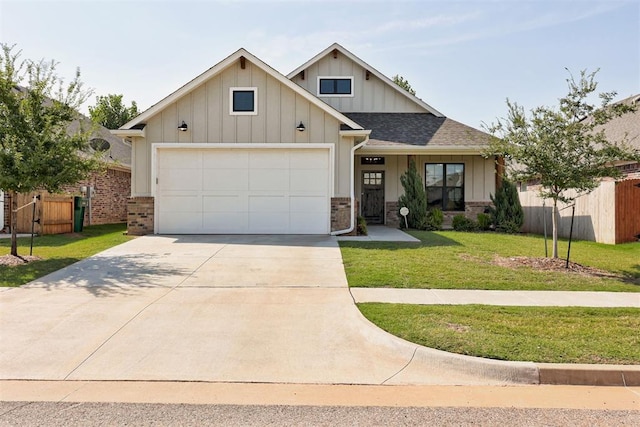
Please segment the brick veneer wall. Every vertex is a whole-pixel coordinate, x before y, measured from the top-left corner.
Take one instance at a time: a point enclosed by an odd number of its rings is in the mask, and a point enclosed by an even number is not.
[[[130,197],[127,202],[128,217],[127,224],[127,231],[129,235],[140,235],[153,234],[154,230],[154,197]]]
[[[400,222],[399,205],[397,201],[388,201],[385,203],[386,207],[386,220],[385,225],[392,227],[400,227]]]
[[[351,199],[348,197],[336,197],[331,199],[331,232],[349,228],[351,220],[352,209],[351,208]],[[344,235],[355,235],[358,231],[356,226],[352,232]]]
[[[95,189],[94,196],[91,200],[91,224],[95,225],[127,222],[127,199],[129,198],[131,185],[131,172],[115,169],[108,169],[107,171],[94,173],[87,179],[64,188],[65,192],[74,195],[80,195],[80,186],[91,186]],[[89,209],[85,207],[84,226],[89,225]]]

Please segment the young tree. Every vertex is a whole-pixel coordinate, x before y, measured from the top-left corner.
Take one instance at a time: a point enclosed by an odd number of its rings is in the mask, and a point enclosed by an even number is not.
[[[399,208],[407,207],[409,211],[407,218],[408,227],[416,229],[425,229],[427,226],[427,202],[425,189],[421,178],[418,172],[414,161],[411,160],[408,170],[400,176],[400,180],[404,190],[404,194],[399,197],[398,202]]]
[[[581,195],[591,192],[599,185],[600,177],[618,177],[622,174],[613,163],[619,160],[634,160],[640,158],[640,153],[630,147],[626,141],[609,141],[603,130],[598,131],[598,127],[634,108],[627,105],[611,103],[616,92],[599,93],[600,105],[595,105],[588,99],[598,86],[595,77],[597,71],[589,74],[583,70],[577,82],[571,74],[567,80],[569,93],[560,100],[557,109],[543,106],[533,109],[528,116],[518,104],[507,100],[508,116],[487,128],[495,137],[485,154],[503,156],[507,161],[507,172],[514,181],[536,179],[541,183],[540,197],[552,200],[553,257],[558,258],[557,237],[558,202],[570,203]]]
[[[412,88],[408,81],[403,78],[403,77],[399,75],[395,75],[394,77],[393,75],[393,82],[411,94],[415,96],[416,95],[416,91]]]
[[[2,51],[0,58],[0,188],[11,195],[11,219],[12,223],[11,254],[17,256],[16,224],[17,220],[17,194],[43,189],[53,193],[59,192],[64,185],[75,183],[99,166],[98,153],[92,156],[88,154],[88,133],[81,129],[74,133],[69,132],[68,125],[79,116],[76,109],[88,97],[88,92],[83,89],[78,70],[73,79],[67,84],[55,74],[56,62],[40,60],[36,62],[28,60],[18,62],[21,52],[13,53],[14,46],[0,44]]]
[[[132,101],[130,108],[125,106],[122,99],[124,95],[110,94],[109,95],[96,97],[96,105],[89,107],[90,116],[93,121],[109,129],[117,129],[134,118],[139,114],[136,102]]]

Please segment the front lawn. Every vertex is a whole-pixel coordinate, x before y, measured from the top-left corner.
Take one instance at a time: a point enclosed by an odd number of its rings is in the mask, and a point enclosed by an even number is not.
[[[388,332],[414,343],[450,352],[493,359],[545,363],[634,364],[640,364],[640,309],[628,308],[529,307],[510,307],[475,305],[447,306],[427,306],[392,304],[368,303],[358,305],[363,314],[371,321]]]
[[[126,231],[126,223],[85,227],[82,233],[77,233],[54,235],[47,235],[34,238],[33,255],[43,259],[16,266],[8,266],[0,265],[0,287],[13,287],[22,285],[92,255],[127,241],[133,238],[122,234]],[[30,238],[18,238],[18,255],[29,255]],[[0,242],[0,256],[10,254],[10,239],[4,237]]]
[[[584,241],[572,242],[571,261],[617,275],[617,278],[582,275],[575,273],[540,271],[528,267],[516,268],[502,267],[494,263],[496,256],[507,257],[544,257],[544,240],[538,236],[512,235],[493,233],[470,233],[450,231],[429,232],[412,230],[411,234],[420,239],[422,243],[340,242],[341,249],[349,285],[355,287],[429,288],[456,289],[533,290],[598,291],[613,291],[640,292],[640,243],[616,245],[607,245]],[[566,254],[567,241],[560,241],[560,254]]]

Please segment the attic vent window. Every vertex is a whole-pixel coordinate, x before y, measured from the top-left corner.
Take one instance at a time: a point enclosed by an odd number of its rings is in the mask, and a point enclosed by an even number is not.
[[[361,157],[361,165],[384,165],[385,163],[385,158],[383,157]]]
[[[257,115],[257,87],[231,87],[229,96],[230,100],[229,104],[230,106],[230,115]]]
[[[353,97],[353,76],[335,77],[326,77],[318,76],[318,96],[333,97]]]

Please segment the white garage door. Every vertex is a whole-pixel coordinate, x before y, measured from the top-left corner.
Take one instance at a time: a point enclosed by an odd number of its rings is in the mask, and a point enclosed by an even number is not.
[[[326,148],[266,148],[262,149],[246,148],[158,148],[156,161],[157,167],[156,201],[157,233],[165,234],[328,234],[330,230],[330,150]]]

